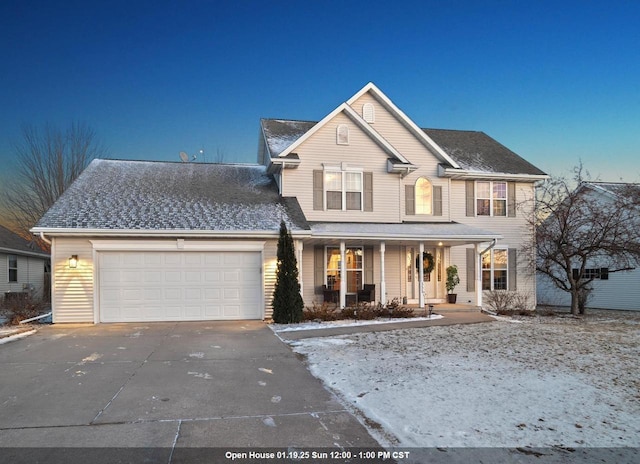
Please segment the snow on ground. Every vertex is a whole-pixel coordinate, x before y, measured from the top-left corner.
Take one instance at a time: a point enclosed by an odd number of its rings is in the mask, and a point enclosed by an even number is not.
[[[290,342],[295,351],[306,356],[312,373],[319,378],[359,415],[367,418],[363,421],[383,446],[432,447],[640,447],[640,371],[637,366],[640,353],[640,314],[616,312],[601,312],[584,320],[556,317],[521,318],[522,323],[515,324],[502,320],[484,324],[440,326],[307,339]]]

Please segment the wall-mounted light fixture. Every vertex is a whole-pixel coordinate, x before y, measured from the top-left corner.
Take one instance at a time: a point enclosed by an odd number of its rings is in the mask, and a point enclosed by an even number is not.
[[[78,255],[72,255],[69,259],[69,268],[75,269],[76,267],[77,269],[78,261]]]

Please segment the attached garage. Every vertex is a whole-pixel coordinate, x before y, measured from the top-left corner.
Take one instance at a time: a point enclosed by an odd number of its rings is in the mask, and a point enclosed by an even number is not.
[[[99,322],[123,322],[263,319],[262,302],[261,253],[253,251],[212,251],[208,252],[184,251],[100,251],[98,255]]]
[[[282,220],[297,238],[308,237],[310,229],[296,199],[281,197],[277,183],[265,166],[251,165],[149,162],[95,159],[47,212],[31,231],[52,242],[52,318],[54,323],[74,323],[239,320],[247,319],[270,320],[273,311],[272,301],[275,282],[279,231]]]
[[[194,252],[164,251],[104,251],[98,253],[99,277],[99,304],[100,322],[187,321],[251,319],[262,319],[261,253],[257,252],[237,251]]]

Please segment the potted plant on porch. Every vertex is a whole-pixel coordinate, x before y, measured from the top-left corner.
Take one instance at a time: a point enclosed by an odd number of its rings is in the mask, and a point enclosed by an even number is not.
[[[456,286],[460,283],[460,279],[458,275],[458,269],[456,265],[451,265],[446,268],[447,279],[446,280],[446,288],[448,295],[448,303],[455,304],[457,300],[457,294],[454,294],[453,292]]]

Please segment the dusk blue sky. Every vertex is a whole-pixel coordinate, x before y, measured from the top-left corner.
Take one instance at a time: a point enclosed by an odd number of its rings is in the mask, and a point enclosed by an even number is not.
[[[611,181],[640,181],[640,2],[636,1],[349,1],[52,1],[8,0],[0,5],[1,84],[0,89],[0,171],[10,172],[13,143],[20,140],[20,125],[49,123],[65,128],[72,121],[83,121],[96,130],[112,158],[179,161],[179,151],[195,154],[203,147],[209,160],[221,149],[227,162],[255,162],[260,117],[319,120],[371,80],[421,127],[484,131],[549,174],[563,174],[581,159],[592,176]]]

